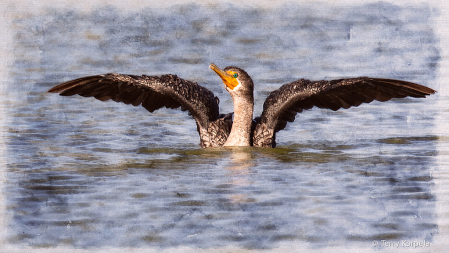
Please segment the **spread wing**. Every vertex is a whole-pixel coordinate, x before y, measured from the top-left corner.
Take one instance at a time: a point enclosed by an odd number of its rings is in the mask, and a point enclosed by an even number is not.
[[[116,102],[121,102],[135,106],[141,105],[149,111],[152,112],[162,107],[175,108],[181,107],[183,111],[188,110],[190,114],[194,117],[200,127],[207,128],[210,122],[217,120],[219,117],[219,111],[218,100],[211,91],[193,82],[179,78],[175,75],[149,76],[145,75],[141,76],[118,74],[109,74],[84,77],[63,83],[50,89],[48,92],[57,93],[63,96],[69,96],[77,94],[86,97],[94,97],[99,100],[104,101],[111,99]]]
[[[275,147],[275,133],[285,128],[287,122],[293,122],[297,113],[315,107],[331,109],[335,111],[341,108],[347,109],[353,106],[358,106],[363,103],[369,103],[375,100],[382,101],[386,101],[392,98],[417,97],[423,97],[435,93],[436,91],[427,87],[417,84],[400,80],[361,77],[357,78],[343,79],[328,81],[311,81],[302,79],[282,86],[277,90],[273,91],[267,98],[264,104],[261,117],[257,119],[253,140],[254,146]]]

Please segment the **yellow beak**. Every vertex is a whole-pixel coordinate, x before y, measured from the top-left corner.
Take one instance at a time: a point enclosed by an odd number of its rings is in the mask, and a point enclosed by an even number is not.
[[[233,74],[236,72],[228,71],[226,72],[217,67],[216,65],[212,63],[209,67],[213,70],[220,76],[224,83],[228,88],[232,90],[239,85],[239,83],[235,77],[233,77]]]

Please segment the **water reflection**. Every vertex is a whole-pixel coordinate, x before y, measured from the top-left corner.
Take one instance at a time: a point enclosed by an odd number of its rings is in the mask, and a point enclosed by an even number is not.
[[[49,170],[44,170],[16,178],[21,191],[10,206],[15,212],[15,218],[24,230],[10,238],[11,242],[26,242],[33,245],[52,246],[67,244],[79,247],[98,246],[104,243],[88,238],[91,233],[99,233],[104,229],[115,236],[105,238],[108,245],[125,246],[132,243],[113,239],[126,230],[127,238],[132,238],[135,245],[214,245],[237,243],[245,247],[255,248],[295,241],[319,243],[342,239],[354,242],[401,239],[420,237],[431,241],[433,232],[437,229],[432,212],[435,198],[432,192],[432,177],[429,170],[433,156],[425,155],[417,156],[425,147],[419,149],[400,140],[401,156],[377,154],[368,156],[356,154],[361,147],[373,149],[366,144],[352,147],[322,143],[277,149],[214,149],[210,150],[138,149],[142,155],[139,160],[124,162],[116,166],[94,166],[79,164],[69,164]],[[381,150],[397,144],[381,141]],[[42,229],[52,225],[52,234],[43,234]],[[430,144],[423,138],[418,138],[424,146]],[[335,234],[336,229],[347,232]],[[80,233],[86,234],[81,236],[72,237]]]
[[[236,147],[232,148],[227,148],[231,150],[230,159],[230,163],[225,167],[229,172],[231,181],[228,183],[235,186],[250,186],[253,180],[255,180],[251,178],[251,170],[255,164],[254,157],[252,153],[253,148],[241,148]],[[252,202],[256,201],[252,198],[248,198],[246,194],[241,193],[237,193],[229,196],[230,202],[237,203]]]

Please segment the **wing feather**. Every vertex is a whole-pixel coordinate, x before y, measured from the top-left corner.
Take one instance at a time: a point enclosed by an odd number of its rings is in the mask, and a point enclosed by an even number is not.
[[[196,83],[186,80],[180,78],[175,75],[152,76],[142,75],[143,76],[118,74],[110,73],[110,74],[90,76],[80,78],[63,83],[50,89],[48,92],[57,93],[63,96],[71,96],[77,94],[86,97],[94,97],[101,101],[112,100],[116,102],[121,102],[135,106],[141,105],[150,112],[165,107],[174,109],[179,107],[183,110],[188,110],[201,127],[207,127],[209,123],[219,118],[219,112],[218,101],[212,92]]]
[[[341,108],[347,109],[354,106],[358,106],[363,103],[369,103],[374,100],[381,101],[387,101],[393,98],[415,97],[420,98],[425,97],[436,92],[435,90],[418,84],[405,81],[390,79],[361,77],[357,78],[343,79],[328,81],[311,81],[303,79],[282,86],[277,90],[273,91],[267,98],[264,104],[264,109],[253,134],[253,145],[258,146],[275,147],[275,133],[285,128],[287,122],[292,122],[298,112],[316,107],[330,109],[335,111]]]

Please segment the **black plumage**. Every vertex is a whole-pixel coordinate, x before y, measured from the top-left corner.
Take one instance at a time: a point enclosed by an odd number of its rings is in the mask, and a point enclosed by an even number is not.
[[[407,96],[421,98],[436,92],[433,89],[414,83],[399,80],[375,78],[363,77],[358,78],[354,78],[325,81],[313,81],[302,79],[282,86],[277,90],[270,93],[265,102],[259,124],[256,128],[256,133],[259,128],[269,132],[274,135],[278,131],[284,129],[287,123],[294,121],[296,114],[304,110],[311,109],[315,106],[320,108],[329,109],[335,111],[341,108],[347,109],[353,106],[358,106],[363,103],[369,103],[375,100],[383,102],[395,98],[403,98]],[[275,146],[274,138],[258,138],[255,134],[260,146]]]
[[[200,138],[200,144],[202,148],[222,146],[230,134],[232,125],[232,114],[219,115],[219,100],[212,92],[194,82],[182,79],[174,75],[150,76],[142,75],[106,74],[84,77],[66,82],[50,89],[49,92],[58,93],[63,96],[71,96],[76,94],[86,97],[93,97],[102,101],[111,100],[135,106],[141,105],[151,113],[162,107],[186,109],[196,121]],[[248,123],[252,125],[250,131],[251,145],[261,147],[276,147],[275,136],[277,132],[285,128],[288,122],[293,122],[297,113],[315,107],[331,109],[335,111],[341,108],[345,109],[375,100],[386,101],[392,98],[415,97],[424,97],[436,92],[432,89],[418,84],[398,80],[361,77],[328,81],[313,81],[302,79],[282,86],[277,90],[273,91],[266,99],[261,116]],[[224,70],[231,69],[240,76],[236,78],[239,83],[237,89],[242,90],[241,94],[251,103],[249,110],[253,110],[253,93],[252,81],[248,74],[237,67],[229,67]]]

